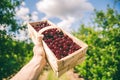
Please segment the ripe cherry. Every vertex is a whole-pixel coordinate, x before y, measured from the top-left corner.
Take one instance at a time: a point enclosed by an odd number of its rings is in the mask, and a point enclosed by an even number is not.
[[[72,39],[61,31],[59,30],[56,29],[58,28],[53,28],[55,29],[50,29],[45,31],[42,33],[44,36],[44,38],[43,39],[48,46],[58,59],[60,59],[70,54],[71,54],[77,50],[81,48],[81,47],[74,42],[73,41]]]

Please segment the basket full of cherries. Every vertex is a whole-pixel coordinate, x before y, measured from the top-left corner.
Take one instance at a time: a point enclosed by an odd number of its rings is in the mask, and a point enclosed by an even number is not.
[[[28,23],[28,28],[29,32],[32,32],[34,38],[32,38],[33,43],[35,43],[35,40],[33,39],[36,39],[37,35],[40,34],[44,35],[43,40],[42,39],[44,49],[46,53],[46,55],[48,62],[58,77],[62,75],[64,73],[78,64],[82,63],[85,59],[85,54],[87,50],[88,45],[82,41],[78,39],[71,34],[65,31],[51,22],[47,20],[41,20],[43,21],[35,22]]]

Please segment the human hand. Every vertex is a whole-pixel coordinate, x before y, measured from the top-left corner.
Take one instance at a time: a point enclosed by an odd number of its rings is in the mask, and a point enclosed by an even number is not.
[[[32,59],[31,58],[30,62],[25,65],[15,76],[10,79],[11,80],[37,80],[41,71],[45,65],[46,64],[45,53],[42,43],[42,41],[43,35],[38,35],[36,39],[35,38],[31,38],[35,40],[35,45],[33,49],[34,55]],[[33,35],[30,36],[33,37]]]
[[[39,56],[37,57],[41,56],[45,58],[45,53],[42,42],[43,36],[44,35],[37,35],[37,38],[36,39],[34,49],[33,47],[34,56]]]
[[[33,49],[34,55],[35,56],[41,56],[45,57],[45,53],[42,42],[43,36],[44,35],[38,34],[35,36],[34,32],[33,34],[31,30],[29,33],[29,34],[34,44],[35,45]]]
[[[33,49],[34,54],[33,59],[37,64],[37,61],[39,65],[40,63],[41,69],[45,66],[46,62],[45,53],[42,42],[43,36],[44,35],[37,35],[36,42],[35,40],[35,45]]]
[[[45,53],[42,42],[43,37],[44,36],[40,34],[36,35],[38,37],[34,37],[36,36],[34,34],[30,32],[30,36],[34,44],[33,50],[34,54],[33,56],[33,60],[37,62],[41,61],[42,58],[42,62],[45,66],[46,62]]]

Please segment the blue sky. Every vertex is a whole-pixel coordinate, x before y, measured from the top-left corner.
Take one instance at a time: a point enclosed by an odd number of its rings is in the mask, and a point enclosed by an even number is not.
[[[104,10],[105,12],[107,4],[113,5],[114,1],[115,0],[76,0],[78,1],[72,0],[67,0],[69,1],[65,0],[25,0],[23,6],[24,8],[28,8],[29,11],[25,14],[27,15],[27,13],[33,14],[33,19],[32,21],[40,21],[41,19],[45,19],[44,18],[49,20],[56,24],[58,24],[59,27],[59,25],[63,28],[67,25],[69,26],[67,26],[66,30],[69,30],[71,28],[75,30],[78,28],[81,23],[85,23],[86,24],[90,21],[91,13],[93,13],[94,8],[95,9],[100,10]],[[61,10],[62,13],[61,7],[60,9],[60,7],[65,6],[62,8],[66,7],[68,7],[64,5],[69,5],[70,3],[70,6],[67,8],[71,8],[75,7],[79,9],[74,10],[77,12],[75,13],[76,12],[71,12],[67,11],[70,13],[65,12],[64,10],[65,10],[67,9],[63,9],[63,11],[63,13],[58,14],[57,11],[55,11],[58,9],[59,12]],[[119,8],[120,10],[120,2],[117,6],[117,8],[120,12]],[[78,7],[74,6],[72,6],[71,3],[74,5],[78,5]],[[66,19],[66,20],[64,19],[68,17],[65,16],[67,16],[71,19]],[[35,20],[34,17],[38,18]],[[56,9],[56,10],[52,10],[52,9]],[[71,25],[68,25],[69,23]],[[45,7],[47,8],[42,8]],[[58,7],[58,8],[54,8],[57,7]],[[79,13],[80,15],[77,14]],[[77,20],[72,20],[75,19]],[[53,2],[53,6],[52,4]],[[61,4],[58,4],[59,3]],[[80,6],[81,5],[83,6]],[[81,7],[83,8],[80,8]],[[54,14],[55,13],[57,14]],[[78,16],[75,16],[76,15]],[[65,22],[62,22],[63,21]]]
[[[30,17],[29,19],[28,13],[29,14],[31,14],[31,18],[32,22],[39,21],[44,19],[48,19],[49,20],[63,29],[69,32],[72,30],[78,30],[78,29],[82,23],[86,24],[87,26],[91,20],[92,15],[91,15],[94,11],[94,9],[99,10],[107,11],[106,10],[107,4],[110,4],[110,6],[113,6],[114,2],[114,0],[25,0],[22,4],[19,9],[16,9],[17,13],[16,14],[17,18],[23,21],[24,22],[29,22]],[[119,12],[120,14],[120,1],[116,6],[116,8]],[[24,31],[21,35],[22,36],[24,35]]]

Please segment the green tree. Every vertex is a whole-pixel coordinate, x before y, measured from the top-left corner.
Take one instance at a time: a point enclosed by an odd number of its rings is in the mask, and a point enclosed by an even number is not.
[[[0,27],[8,28],[6,29],[0,29],[0,80],[3,80],[1,79],[6,78],[15,73],[31,58],[32,54],[32,46],[33,46],[30,42],[29,44],[24,41],[17,41],[12,38],[14,35],[10,34],[12,33],[16,33],[17,30],[18,32],[18,30],[23,28],[24,27],[19,24],[18,23],[15,17],[16,11],[15,13],[15,8],[20,6],[20,5],[22,1],[23,0],[1,0],[0,5]]]
[[[27,62],[28,62],[32,55],[32,49],[33,45],[29,44],[28,44],[24,41],[18,41],[12,40],[12,38],[6,35],[7,36],[4,36],[0,35],[1,36],[0,39],[0,43],[1,41],[0,46],[0,75],[1,73],[0,78],[0,80],[3,80],[1,79],[6,78],[13,75],[14,73],[18,72],[19,69]]]
[[[87,43],[89,47],[88,46],[88,50],[86,56],[87,57],[85,62],[81,65],[79,65],[75,67],[75,71],[79,73],[79,75],[83,76],[87,80],[120,80],[120,68],[119,70],[120,64],[120,15],[115,9],[111,8],[108,5],[106,12],[100,11],[95,11],[95,16],[93,25],[95,26],[91,27],[85,27],[85,25],[81,25],[81,27],[78,32],[75,32],[74,35],[80,39],[81,39]]]
[[[21,1],[19,0],[14,0],[16,1],[12,0],[1,0],[0,5],[0,25],[4,25],[4,27],[8,27],[8,25],[10,30],[14,31],[18,28],[18,24],[16,23],[15,14],[15,8],[20,5]]]

